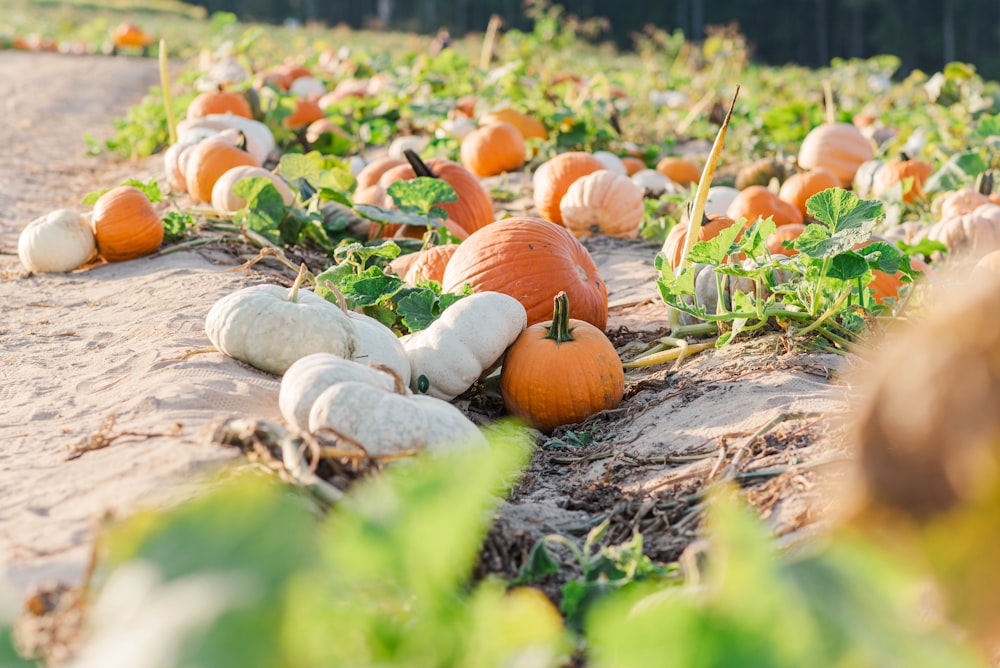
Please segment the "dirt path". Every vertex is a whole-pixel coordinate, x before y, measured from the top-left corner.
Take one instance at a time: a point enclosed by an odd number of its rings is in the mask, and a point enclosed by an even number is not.
[[[75,207],[86,192],[115,185],[127,176],[150,176],[159,168],[158,158],[138,164],[85,156],[84,131],[105,138],[116,119],[156,81],[155,63],[147,60],[0,52],[0,98],[11,121],[0,125],[0,141],[13,149],[0,164],[0,556],[8,583],[19,593],[52,578],[75,583],[86,566],[97,521],[106,514],[127,514],[140,505],[175,498],[188,492],[196,474],[235,455],[206,440],[204,428],[213,418],[234,414],[260,418],[277,417],[277,379],[217,354],[184,355],[207,346],[203,318],[213,302],[237,287],[263,278],[229,272],[209,253],[178,253],[104,266],[74,274],[27,276],[16,259],[16,235],[29,220],[59,206]],[[816,470],[832,459],[834,430],[824,417],[844,409],[842,388],[829,382],[839,360],[823,355],[789,355],[775,337],[696,360],[675,374],[666,369],[630,372],[626,400],[618,411],[544,442],[521,486],[503,508],[483,554],[480,570],[512,574],[540,535],[556,532],[578,536],[605,519],[610,521],[609,541],[626,540],[634,530],[643,530],[650,555],[671,560],[691,541],[700,506],[697,494],[710,476],[732,477],[749,488],[748,496],[780,535],[792,534],[814,523],[825,496],[816,483]],[[665,325],[665,309],[657,296],[651,268],[655,247],[597,241],[590,246],[610,290],[610,329],[619,345],[651,340]],[[72,448],[87,444],[108,446],[75,456]],[[726,469],[735,452],[746,452],[742,466]],[[774,423],[763,438],[752,438],[761,427]]]

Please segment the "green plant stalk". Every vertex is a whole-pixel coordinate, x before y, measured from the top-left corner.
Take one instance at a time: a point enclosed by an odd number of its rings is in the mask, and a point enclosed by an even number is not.
[[[836,314],[847,299],[851,295],[851,290],[847,289],[838,298],[823,314],[804,329],[795,332],[795,336],[800,336],[808,333],[814,330],[827,320]]]
[[[171,144],[175,144],[178,138],[176,117],[174,113],[172,96],[170,86],[168,67],[166,40],[161,38],[159,45],[159,71],[161,83],[161,88],[168,129],[168,136]]]

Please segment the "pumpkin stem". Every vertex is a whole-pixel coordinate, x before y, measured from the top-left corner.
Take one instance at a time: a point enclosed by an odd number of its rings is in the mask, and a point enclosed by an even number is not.
[[[410,149],[404,149],[403,154],[413,169],[417,177],[439,178],[426,164],[414,150]]]
[[[328,279],[324,279],[323,283],[324,287],[331,291],[334,295],[337,301],[339,307],[346,315],[349,311],[347,307],[346,300],[341,291]]]
[[[994,184],[994,175],[991,169],[978,174],[975,184],[975,190],[982,195],[989,196],[992,192]]]
[[[298,274],[290,290],[289,294],[288,301],[293,303],[297,303],[299,289],[306,278],[307,270],[306,264],[303,262],[300,266]]]
[[[826,122],[832,124],[836,122],[836,111],[831,83],[828,79],[824,79],[822,83],[824,94],[824,102]]]
[[[911,160],[911,158],[905,151],[901,151],[899,155],[900,155],[900,160],[903,162],[907,162]]]
[[[554,340],[557,344],[574,340],[571,334],[572,330],[569,326],[569,309],[568,298],[565,292],[561,291],[554,299],[554,309],[552,322],[545,337]]]

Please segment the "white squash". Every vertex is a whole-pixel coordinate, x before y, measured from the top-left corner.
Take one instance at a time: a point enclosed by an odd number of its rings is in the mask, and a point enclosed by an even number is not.
[[[404,150],[409,149],[419,154],[427,147],[430,141],[429,137],[414,135],[403,135],[394,139],[390,144],[387,150],[389,158],[404,159]]]
[[[347,312],[357,334],[357,344],[352,360],[358,363],[375,367],[384,366],[400,378],[404,385],[409,385],[411,373],[410,364],[406,351],[396,334],[388,327],[374,318],[362,313]]]
[[[724,215],[730,204],[736,197],[740,191],[735,188],[727,186],[712,186],[709,190],[705,208],[705,215]]]
[[[527,326],[527,317],[524,308],[519,301],[505,294],[494,292],[481,292],[463,298],[451,306],[426,329],[412,334],[404,343],[411,367],[411,388],[415,391],[449,401],[471,387],[475,381],[498,362],[506,350]]]
[[[320,79],[310,76],[303,76],[295,79],[292,83],[288,92],[293,95],[306,98],[313,97],[318,99],[327,93],[326,86]]]
[[[82,215],[69,209],[57,209],[30,222],[21,232],[18,239],[18,256],[23,266],[28,270],[35,273],[56,272],[67,272],[77,268],[97,254],[95,236],[89,221]]]
[[[246,165],[241,165],[227,170],[215,183],[213,187],[211,201],[213,209],[221,215],[231,216],[241,209],[246,205],[246,201],[233,193],[233,188],[242,178],[261,177],[270,179],[280,194],[285,205],[290,207],[295,200],[295,196],[288,184],[280,175],[261,167]]]
[[[206,333],[213,344],[224,354],[271,373],[281,375],[299,358],[318,352],[326,352],[350,359],[357,347],[357,335],[351,321],[338,306],[311,292],[299,290],[304,276],[303,270],[290,290],[271,284],[252,286],[223,297],[212,306],[206,318]]]
[[[329,353],[315,353],[298,359],[287,370],[281,380],[279,392],[279,408],[286,421],[304,431],[309,431],[309,415],[315,401],[326,389],[335,384],[349,381],[369,384],[387,391],[393,390],[395,383],[391,376],[380,371]]]
[[[630,178],[632,182],[643,189],[647,196],[658,196],[666,192],[671,194],[677,192],[677,186],[670,178],[656,170],[650,169],[644,169],[633,174]]]
[[[313,404],[309,420],[310,432],[319,434],[325,432],[362,447],[370,457],[385,457],[405,454],[415,451],[441,451],[464,447],[486,447],[486,441],[479,429],[452,404],[432,397],[417,395],[407,395],[381,389],[369,384],[349,381],[335,384],[324,391]]]
[[[258,121],[232,114],[210,114],[203,117],[187,119],[177,124],[178,137],[183,137],[191,130],[214,130],[218,132],[231,128],[239,131],[246,137],[246,149],[260,164],[264,164],[276,146],[273,134],[267,125]]]
[[[604,165],[606,170],[619,175],[628,177],[628,170],[621,158],[613,153],[601,150],[593,152],[593,156],[599,160]]]

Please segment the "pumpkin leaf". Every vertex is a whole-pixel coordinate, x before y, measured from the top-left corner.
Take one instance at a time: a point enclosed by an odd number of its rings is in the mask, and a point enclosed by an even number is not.
[[[396,181],[389,186],[386,192],[401,211],[428,216],[436,209],[436,217],[444,219],[448,215],[434,205],[438,204],[457,201],[458,197],[456,192],[450,184],[442,179],[426,177],[418,177],[413,179],[402,181]]]
[[[986,115],[980,118],[979,122],[976,129],[976,133],[980,138],[1000,137],[1000,114]]]
[[[438,318],[445,309],[466,295],[440,292],[440,288],[436,283],[428,282],[432,287],[420,286],[400,291],[396,306],[396,310],[404,327],[411,333],[425,329]]]
[[[925,181],[923,189],[925,193],[931,193],[955,190],[972,181],[978,174],[989,169],[989,164],[979,153],[973,152],[954,154],[933,174]]]
[[[249,229],[260,234],[274,243],[282,243],[281,225],[288,212],[288,208],[285,204],[281,195],[271,180],[266,177],[246,177],[237,182],[233,188],[233,194],[246,200],[245,207],[236,213],[233,220],[240,225],[244,225]]]
[[[407,225],[423,227],[434,224],[425,216],[406,211],[399,209],[385,209],[373,205],[361,204],[354,205],[354,207],[358,214],[367,219],[380,224],[392,224]]]
[[[755,258],[761,257],[765,255],[767,247],[767,241],[770,236],[776,232],[777,226],[771,217],[764,219],[758,219],[744,234],[739,243],[739,247],[748,257]],[[739,227],[737,224],[732,227]]]
[[[893,274],[898,271],[903,259],[903,255],[896,247],[886,242],[875,242],[856,252],[863,257],[872,269],[877,269],[889,274]]]
[[[559,564],[549,550],[545,541],[540,540],[536,542],[531,551],[528,558],[522,565],[516,577],[510,582],[511,586],[515,586],[533,583],[545,576],[559,572]]]
[[[715,237],[707,241],[700,241],[694,244],[688,256],[690,263],[716,265],[721,264],[728,254],[732,252],[735,239],[742,229],[741,225],[733,225],[723,230]]]
[[[833,256],[827,276],[843,281],[848,281],[862,276],[869,270],[869,264],[866,258],[853,251],[850,251]]]
[[[939,241],[932,240],[928,238],[924,238],[914,244],[910,244],[903,242],[897,242],[899,249],[908,256],[919,255],[929,257],[935,253],[947,253],[948,249],[946,245]]]
[[[869,228],[873,229],[875,223],[884,216],[882,204],[879,200],[862,200],[852,192],[839,188],[831,188],[815,194],[807,199],[806,206],[808,215],[829,228],[834,234]],[[870,235],[870,231],[864,237],[858,241],[865,241]]]

